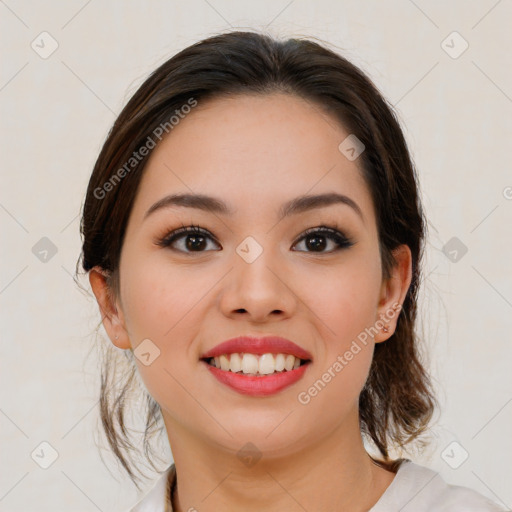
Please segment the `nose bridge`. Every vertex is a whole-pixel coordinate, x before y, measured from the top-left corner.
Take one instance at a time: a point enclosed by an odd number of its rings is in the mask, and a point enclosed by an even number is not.
[[[236,247],[233,261],[234,267],[229,277],[230,281],[224,292],[222,304],[225,314],[231,315],[235,312],[243,311],[254,319],[262,320],[268,315],[275,311],[289,314],[294,306],[294,297],[290,289],[285,283],[285,275],[278,269],[282,268],[277,256],[278,252],[269,247],[265,247],[252,236],[248,236]]]

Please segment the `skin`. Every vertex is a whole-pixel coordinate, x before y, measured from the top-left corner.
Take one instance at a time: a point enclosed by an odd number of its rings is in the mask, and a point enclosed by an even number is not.
[[[144,384],[161,408],[178,475],[175,510],[182,512],[194,508],[203,511],[367,511],[377,502],[395,475],[375,464],[364,449],[358,422],[358,398],[367,377],[375,343],[385,342],[395,330],[398,314],[386,322],[390,332],[379,331],[345,367],[306,406],[298,402],[297,394],[308,389],[351,345],[356,336],[392,310],[393,305],[402,304],[411,281],[411,253],[405,244],[394,251],[397,262],[390,279],[383,280],[373,202],[356,160],[350,162],[337,147],[349,134],[335,119],[311,103],[290,95],[278,93],[264,96],[239,96],[200,103],[152,152],[130,216],[120,261],[120,294],[112,297],[100,268],[90,271],[90,283],[104,317],[103,324],[113,344],[122,349],[134,349],[148,337],[161,353],[149,366],[135,359]],[[243,334],[277,334],[293,341],[313,354],[313,361],[302,380],[274,395],[262,398],[242,395],[219,383],[199,359],[203,353],[226,339]],[[145,211],[168,193],[203,193],[223,200],[236,212],[231,216],[175,206],[158,210],[144,219]],[[335,204],[277,220],[278,207],[294,197],[334,191],[348,196],[360,206],[363,219],[349,205]],[[213,234],[201,252],[187,251],[186,236],[174,242],[175,250],[157,245],[154,241],[183,225],[199,225]],[[307,229],[335,223],[355,244],[336,251],[336,243],[326,237],[326,247],[317,249],[301,236]],[[236,247],[249,235],[261,245],[263,253],[250,265],[236,253]],[[248,441],[256,446],[261,458],[248,468],[236,455]]]

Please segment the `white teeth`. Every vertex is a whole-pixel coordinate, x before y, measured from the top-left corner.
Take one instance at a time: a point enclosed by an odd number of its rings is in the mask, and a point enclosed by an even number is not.
[[[230,371],[236,373],[242,373],[250,375],[267,375],[277,372],[290,371],[299,367],[301,362],[300,359],[290,354],[278,354],[266,353],[260,356],[249,353],[234,353],[230,354],[224,354],[209,360],[210,364],[225,371]]]
[[[253,355],[254,354],[244,353],[242,360],[242,372],[246,374],[256,374],[258,371],[258,360],[257,356]]]
[[[228,371],[230,368],[230,363],[229,358],[225,355],[221,355],[219,359],[220,359],[220,368],[225,371]]]
[[[282,354],[277,354],[275,358],[275,370],[277,371],[281,371],[285,369],[285,356]]]
[[[236,373],[241,371],[242,369],[242,360],[239,354],[237,353],[233,353],[232,355],[231,353],[231,358],[228,354],[226,357],[231,360],[230,361],[230,366],[229,370]]]
[[[262,374],[269,374],[274,373],[275,369],[275,366],[274,357],[271,353],[267,353],[260,356],[259,361],[259,373]]]
[[[285,362],[285,369],[288,371],[292,370],[294,366],[295,357],[292,355],[286,355]]]

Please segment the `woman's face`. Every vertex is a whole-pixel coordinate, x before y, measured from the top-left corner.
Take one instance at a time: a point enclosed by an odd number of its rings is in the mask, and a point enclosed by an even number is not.
[[[393,319],[389,335],[363,336],[399,297],[384,290],[374,206],[356,159],[348,159],[338,146],[350,134],[317,106],[290,95],[276,94],[264,96],[243,96],[200,103],[156,147],[148,162],[128,223],[120,263],[120,291],[117,302],[118,317],[124,329],[115,345],[134,349],[138,368],[148,391],[160,405],[169,435],[180,429],[234,453],[250,440],[260,451],[278,456],[302,448],[344,425],[358,429],[358,398],[367,377],[375,343],[392,335]],[[278,391],[261,397],[233,390],[214,376],[201,356],[224,340],[243,335],[262,336],[275,335],[289,339],[312,355],[300,379]],[[156,209],[151,207],[167,196],[179,194],[205,195],[225,204],[228,213],[168,203]],[[316,203],[281,216],[281,208],[298,197],[337,193],[349,199],[343,201]],[[173,230],[190,225],[201,227],[202,234],[183,234],[167,245],[163,241]],[[325,226],[341,234],[341,243],[327,233],[317,233]],[[310,392],[310,388],[320,379],[325,384]]]

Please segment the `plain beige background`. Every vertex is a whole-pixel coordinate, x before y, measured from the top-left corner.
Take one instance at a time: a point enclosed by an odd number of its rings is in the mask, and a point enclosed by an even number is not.
[[[90,172],[103,141],[118,112],[146,75],[171,55],[201,38],[232,29],[261,29],[278,36],[316,36],[363,68],[397,110],[420,175],[422,193],[430,227],[421,298],[421,316],[442,410],[433,427],[430,449],[413,460],[439,470],[450,483],[469,486],[512,509],[512,378],[512,281],[510,269],[512,207],[511,138],[512,130],[512,6],[510,1],[341,0],[270,0],[114,1],[85,0],[36,2],[7,0],[0,2],[0,33],[3,54],[0,73],[1,151],[0,225],[2,229],[0,286],[1,342],[0,430],[1,434],[0,510],[12,512],[37,510],[126,511],[138,497],[133,485],[113,464],[107,452],[103,454],[117,480],[104,466],[96,446],[98,379],[94,353],[87,359],[99,315],[91,296],[80,292],[71,277],[80,251],[79,214]]]

